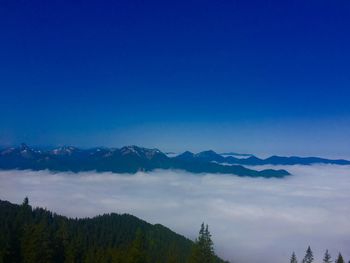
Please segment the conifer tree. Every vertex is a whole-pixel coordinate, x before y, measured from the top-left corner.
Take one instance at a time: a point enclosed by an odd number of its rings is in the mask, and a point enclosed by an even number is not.
[[[345,263],[345,262],[340,252],[336,261],[336,263]]]
[[[141,229],[138,229],[136,233],[136,237],[135,240],[134,240],[130,250],[129,263],[144,263],[148,262],[147,260],[147,256],[145,252],[145,237]]]
[[[326,250],[323,261],[323,263],[331,263],[332,262],[331,257],[328,251],[329,250]]]
[[[25,197],[20,208],[20,211],[18,215],[16,220],[18,221],[22,221],[23,219],[26,223],[30,223],[32,209],[30,205],[29,206],[29,201],[28,197]]]
[[[290,263],[298,263],[295,253],[296,252],[293,252],[290,260]]]
[[[190,263],[213,263],[215,258],[214,250],[213,247],[213,243],[211,239],[211,235],[208,228],[208,225],[205,226],[203,222],[202,224],[199,233],[199,237],[195,240],[195,244],[193,246],[192,253],[190,259]]]
[[[54,261],[53,244],[52,239],[48,230],[44,224],[40,223],[35,225],[28,225],[25,227],[24,234],[22,239],[22,243],[23,259],[25,263],[49,263]]]
[[[211,238],[211,233],[209,232],[208,225],[206,225],[204,233],[205,243],[205,250],[206,258],[212,258],[214,257],[214,253],[213,242]]]
[[[28,206],[29,205],[29,201],[28,197],[25,197],[22,203],[22,206]]]
[[[168,256],[167,263],[175,263],[179,262],[178,256],[179,252],[179,250],[175,243],[173,242],[170,246]]]
[[[312,250],[311,249],[309,245],[308,248],[307,248],[305,256],[302,262],[303,263],[312,263],[314,259]]]

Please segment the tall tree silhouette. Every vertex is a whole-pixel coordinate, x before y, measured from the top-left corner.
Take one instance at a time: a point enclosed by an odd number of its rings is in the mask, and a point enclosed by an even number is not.
[[[303,263],[309,263],[313,262],[314,259],[312,250],[311,249],[309,245],[308,248],[307,248],[305,256],[302,262]]]
[[[54,262],[54,255],[53,248],[54,246],[48,229],[43,222],[38,223],[40,224],[32,225],[27,225],[24,230],[24,234],[22,240],[22,244],[23,258],[25,263],[47,263]]]
[[[293,252],[290,260],[290,263],[298,263],[295,253],[296,252]]]
[[[332,262],[331,257],[328,251],[329,250],[326,250],[323,261],[323,263],[331,263]]]
[[[189,263],[213,263],[215,259],[215,256],[213,247],[213,243],[211,239],[211,235],[209,231],[208,225],[205,226],[203,222],[202,224],[199,233],[199,237],[195,240],[195,244],[193,246],[192,252]]]
[[[141,229],[138,229],[136,233],[136,237],[135,240],[134,240],[130,250],[130,254],[128,263],[144,263],[148,262],[146,254],[146,242],[144,234]]]
[[[345,262],[340,252],[336,261],[336,263],[345,263]]]

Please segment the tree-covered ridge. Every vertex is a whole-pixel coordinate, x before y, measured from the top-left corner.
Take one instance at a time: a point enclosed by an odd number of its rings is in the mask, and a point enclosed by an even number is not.
[[[191,260],[194,249],[199,246],[190,240],[178,234],[159,224],[153,225],[129,214],[106,214],[92,218],[78,219],[73,219],[58,215],[41,208],[32,209],[26,198],[22,205],[16,205],[6,201],[0,201],[0,263],[19,263],[23,262],[30,263],[82,262],[91,263],[99,262],[118,263],[162,263],[166,262],[173,263],[200,262]],[[210,262],[224,262],[213,254]]]

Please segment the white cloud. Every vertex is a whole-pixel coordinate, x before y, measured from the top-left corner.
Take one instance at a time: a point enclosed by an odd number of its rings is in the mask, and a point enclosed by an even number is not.
[[[74,217],[92,216],[107,212],[131,213],[152,223],[161,223],[180,233],[192,238],[196,237],[200,223],[204,221],[209,224],[218,254],[227,259],[242,263],[268,262],[275,263],[288,262],[292,251],[296,251],[300,259],[309,243],[317,256],[321,257],[327,247],[335,257],[340,250],[346,258],[350,259],[350,166],[315,165],[313,166],[295,166],[273,167],[286,169],[294,175],[281,179],[271,179],[240,177],[208,174],[200,176],[178,171],[157,171],[150,173],[139,173],[135,175],[125,175],[89,172],[76,174],[72,173],[53,173],[46,171],[0,171],[0,198],[19,203],[27,194],[33,206],[42,206],[61,214]],[[269,168],[266,166],[257,168]]]

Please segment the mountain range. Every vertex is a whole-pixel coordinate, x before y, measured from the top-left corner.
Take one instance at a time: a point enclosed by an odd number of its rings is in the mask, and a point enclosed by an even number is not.
[[[219,154],[211,150],[194,153],[187,151],[178,155],[172,154],[168,155],[157,149],[152,149],[135,146],[127,146],[120,148],[107,148],[103,147],[86,149],[82,149],[71,146],[66,146],[50,149],[46,149],[32,148],[25,144],[22,144],[18,147],[11,147],[0,150],[0,169],[6,170],[13,169],[21,169],[42,170],[46,169],[54,171],[70,171],[74,172],[89,171],[124,173],[135,173],[139,171],[151,171],[157,169],[169,169],[182,170],[193,173],[207,173],[232,174],[240,176],[263,177],[283,177],[290,174],[285,170],[268,169],[259,171],[243,166],[270,165],[299,165],[326,164],[350,165],[350,161],[340,159],[334,160],[316,157],[300,157],[294,156],[290,157],[276,156],[272,156],[265,159],[261,159],[253,155],[245,156],[244,154],[241,158]]]
[[[350,161],[341,159],[334,160],[317,157],[300,157],[294,156],[290,157],[276,156],[272,156],[265,159],[261,159],[253,155],[246,158],[238,158],[231,156],[222,156],[228,154],[219,154],[211,150],[205,151],[195,154],[191,152],[187,151],[175,157],[178,159],[190,161],[191,160],[198,160],[212,162],[229,164],[250,165],[301,165],[324,164],[350,165]]]
[[[207,173],[230,174],[241,176],[262,177],[283,177],[290,174],[285,170],[280,170],[268,169],[259,171],[247,168],[241,165],[226,165],[215,163],[219,161],[218,156],[222,156],[212,151],[203,152],[195,155],[189,152],[173,157],[169,157],[158,149],[151,149],[134,146],[127,146],[120,148],[103,148],[105,147],[86,149],[82,149],[70,146],[66,146],[47,150],[41,149],[35,149],[23,144],[18,147],[11,147],[0,150],[0,169],[6,170],[13,169],[21,169],[42,170],[46,169],[54,171],[70,171],[74,172],[89,171],[124,173],[135,173],[139,171],[151,171],[157,169],[169,169],[182,170],[193,173]]]

